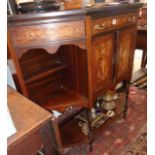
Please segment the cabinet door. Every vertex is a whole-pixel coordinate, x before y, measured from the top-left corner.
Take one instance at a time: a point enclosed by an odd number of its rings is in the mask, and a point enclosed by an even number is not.
[[[99,36],[93,39],[93,77],[94,91],[99,92],[100,92],[103,90],[112,83],[113,75],[113,61],[114,43],[114,36],[111,32],[110,34]]]
[[[116,64],[116,68],[115,81],[118,82],[122,80],[124,80],[129,79],[132,71],[133,58],[134,46],[136,35],[136,31],[135,27],[131,27],[124,29],[118,32],[117,41],[117,51]]]

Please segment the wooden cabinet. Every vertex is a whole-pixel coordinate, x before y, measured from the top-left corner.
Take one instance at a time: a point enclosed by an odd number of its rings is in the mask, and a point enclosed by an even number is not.
[[[56,110],[63,112],[67,109],[75,106],[89,109],[89,112],[94,107],[96,100],[109,90],[114,90],[117,83],[121,82],[125,83],[126,92],[128,92],[127,82],[129,84],[132,68],[133,52],[135,43],[137,22],[137,10],[143,4],[139,3],[133,4],[125,4],[114,6],[100,6],[84,9],[73,10],[34,14],[22,14],[8,17],[8,45],[11,59],[12,59],[15,66],[17,81],[19,88],[24,95],[49,111]],[[70,135],[77,130],[71,129],[71,125],[64,125],[68,128],[60,127],[61,133],[69,133]],[[76,132],[71,138],[70,142],[74,141],[74,135],[80,142],[79,137],[85,137],[83,136],[75,136]],[[61,142],[60,137],[57,141]],[[127,105],[126,103],[125,109],[127,109]]]
[[[8,22],[8,45],[10,52],[10,54],[15,66],[18,84],[22,93],[29,98],[38,104],[49,110],[55,110],[62,111],[71,106],[81,106],[87,108],[92,108],[97,98],[107,90],[112,88],[119,82],[125,80],[129,82],[132,68],[133,52],[135,44],[137,19],[137,11],[141,4],[135,4],[133,5],[121,5],[114,8],[113,12],[110,11],[112,7],[106,8],[102,6],[98,8],[92,8],[86,9],[65,11],[57,14],[55,13],[44,14],[10,16]]]
[[[51,111],[52,110],[64,111],[67,108],[71,106],[77,106],[88,107],[87,85],[87,73],[85,43],[85,23],[84,16],[80,15],[79,19],[74,19],[74,15],[71,19],[61,19],[55,17],[55,20],[60,20],[60,22],[51,22],[47,23],[46,19],[40,19],[39,23],[36,24],[33,20],[20,22],[20,24],[14,23],[16,25],[9,27],[8,38],[8,45],[10,49],[10,54],[14,62],[21,92],[26,96],[32,100],[46,109]]]
[[[129,81],[131,76],[133,59],[133,55],[135,43],[136,33],[136,26],[137,14],[135,13],[131,13],[133,14],[128,14],[117,16],[96,19],[92,19],[92,45],[93,47],[91,53],[92,51],[93,72],[92,70],[93,81],[93,85],[94,99],[99,96],[103,94],[106,90],[110,88],[110,89],[118,83],[124,81]]]

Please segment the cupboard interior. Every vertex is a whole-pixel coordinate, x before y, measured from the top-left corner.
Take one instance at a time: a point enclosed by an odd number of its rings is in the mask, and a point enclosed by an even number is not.
[[[59,47],[59,49],[55,52],[47,51],[41,48],[31,49],[25,52],[19,60],[20,65],[24,80],[29,96],[29,98],[35,102],[48,110],[54,110],[63,111],[67,107],[76,105],[80,106],[87,106],[87,80],[86,55],[86,51],[74,45],[64,45]]]

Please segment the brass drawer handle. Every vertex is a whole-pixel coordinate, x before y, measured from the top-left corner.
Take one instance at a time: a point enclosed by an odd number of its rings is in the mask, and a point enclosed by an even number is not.
[[[105,28],[105,24],[103,23],[100,25],[98,24],[94,26],[94,29],[101,30]]]

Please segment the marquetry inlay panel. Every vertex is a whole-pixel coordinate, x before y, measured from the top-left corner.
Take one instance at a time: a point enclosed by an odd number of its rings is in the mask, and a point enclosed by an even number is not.
[[[85,30],[84,21],[80,20],[82,21],[63,22],[59,23],[54,23],[38,25],[28,26],[21,27],[15,28],[10,28],[11,34],[14,40],[14,44],[19,46],[20,45],[27,45],[42,44],[57,41],[72,39],[79,39],[84,37],[85,35]]]
[[[116,66],[117,66],[116,79],[120,79],[124,77],[128,77],[129,76],[130,68],[130,64],[132,64],[131,59],[131,52],[133,52],[133,46],[134,34],[133,36],[134,31],[133,30],[135,29],[127,29],[121,32],[120,33],[119,49],[118,54]]]
[[[94,63],[94,81],[96,89],[100,90],[101,89],[105,87],[105,86],[111,82],[112,78],[112,68],[113,48],[114,48],[113,45],[114,40],[113,39],[113,35],[110,34],[110,35],[98,37],[94,40],[93,45]]]

